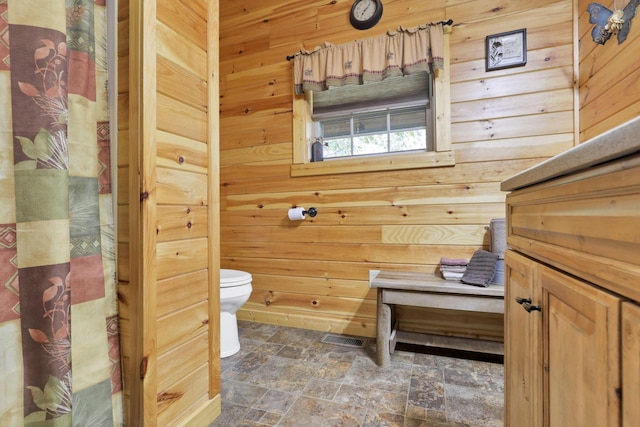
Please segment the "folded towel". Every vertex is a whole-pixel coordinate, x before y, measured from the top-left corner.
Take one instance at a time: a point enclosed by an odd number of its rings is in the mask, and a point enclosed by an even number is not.
[[[477,286],[487,287],[495,274],[496,266],[496,262],[499,256],[498,254],[482,250],[477,250],[472,256],[465,272],[461,280],[464,283]]]
[[[466,259],[458,258],[450,258],[442,257],[439,264],[444,265],[461,266],[465,266],[469,263]]]

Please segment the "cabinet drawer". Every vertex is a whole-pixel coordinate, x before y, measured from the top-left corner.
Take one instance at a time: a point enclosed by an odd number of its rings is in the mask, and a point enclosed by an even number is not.
[[[507,215],[508,219],[507,238],[508,246],[591,282],[601,283],[630,298],[640,301],[640,213],[640,166],[627,168],[620,165],[616,168],[608,166],[544,183],[507,195]]]

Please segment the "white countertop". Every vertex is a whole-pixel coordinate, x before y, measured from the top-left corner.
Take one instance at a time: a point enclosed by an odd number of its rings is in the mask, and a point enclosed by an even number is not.
[[[506,191],[514,190],[564,175],[582,170],[592,166],[629,155],[640,151],[640,116],[594,138],[511,177],[501,182],[501,190]]]

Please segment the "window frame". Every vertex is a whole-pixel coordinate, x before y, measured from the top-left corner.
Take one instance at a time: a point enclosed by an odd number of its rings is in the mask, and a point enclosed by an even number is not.
[[[309,138],[313,135],[313,121],[312,117],[313,93],[299,95],[293,94],[293,157],[290,171],[291,177],[297,177],[391,170],[395,170],[451,166],[455,165],[455,155],[451,145],[450,70],[449,40],[450,26],[445,26],[444,41],[444,69],[436,70],[433,81],[432,111],[433,127],[433,151],[403,153],[392,153],[361,156],[317,162],[311,162]]]

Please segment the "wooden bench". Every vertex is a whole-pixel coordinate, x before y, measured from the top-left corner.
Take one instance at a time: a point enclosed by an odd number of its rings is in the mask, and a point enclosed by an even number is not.
[[[426,345],[503,355],[503,343],[490,341],[448,337],[399,331],[397,322],[394,315],[394,305],[401,305],[465,311],[493,313],[504,313],[504,286],[491,284],[487,287],[472,286],[459,282],[445,280],[433,274],[404,272],[380,271],[371,271],[370,288],[377,288],[377,327],[376,342],[377,362],[380,367],[389,363],[391,353],[395,350],[396,342]]]

